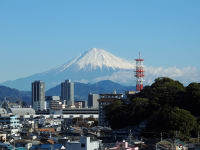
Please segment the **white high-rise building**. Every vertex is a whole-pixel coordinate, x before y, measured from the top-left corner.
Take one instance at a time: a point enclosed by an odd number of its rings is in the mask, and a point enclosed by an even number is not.
[[[74,83],[69,80],[65,80],[65,82],[62,82],[61,85],[61,95],[62,101],[66,100],[67,101],[67,105],[74,105]]]
[[[32,105],[34,110],[35,108],[35,111],[41,111],[46,110],[46,106],[45,95],[45,83],[41,81],[36,81],[32,83]]]

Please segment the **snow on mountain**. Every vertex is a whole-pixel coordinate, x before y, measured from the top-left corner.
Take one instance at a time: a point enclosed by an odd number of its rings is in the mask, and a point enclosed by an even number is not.
[[[135,68],[135,64],[126,60],[120,58],[102,49],[101,49],[94,48],[90,50],[77,57],[73,60],[68,63],[65,64],[56,68],[57,71],[62,72],[69,68],[76,68],[77,70],[81,70],[90,71],[98,69],[102,70],[104,68],[116,70],[117,69],[133,69]]]
[[[85,52],[77,57],[71,61],[55,68],[47,71],[23,78],[17,79],[18,80],[4,82],[3,85],[16,88],[18,89],[25,90],[30,89],[31,82],[35,80],[41,80],[45,82],[46,89],[48,89],[56,85],[57,85],[67,79],[71,79],[73,81],[83,82],[86,83],[91,82],[89,83],[94,82],[99,78],[103,76],[109,76],[113,74],[111,73],[121,70],[132,70],[136,67],[135,66],[134,62],[130,62],[121,58],[118,57],[102,49],[100,49],[94,48],[90,50]]]
[[[134,68],[135,70],[135,62],[130,62],[114,55],[102,49],[94,48],[80,55],[71,61],[48,71],[40,73],[34,74],[34,75],[12,81],[8,81],[1,84],[3,85],[23,90],[30,90],[31,84],[34,80],[41,80],[45,82],[46,90],[57,85],[67,79],[72,79],[70,80],[79,82],[88,83],[92,83],[104,80],[110,80],[121,84],[128,85],[135,85]],[[144,84],[151,84],[155,78],[160,77],[169,77],[178,80],[183,83],[187,84],[191,82],[200,82],[200,72],[198,68],[192,67],[177,68],[175,67],[164,68],[160,67],[155,68],[150,66],[145,66],[144,71],[145,69],[145,80]],[[133,59],[137,57],[135,56]]]

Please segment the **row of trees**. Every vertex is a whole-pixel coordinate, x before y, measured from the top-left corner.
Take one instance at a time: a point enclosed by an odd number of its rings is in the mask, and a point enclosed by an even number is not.
[[[105,108],[107,118],[112,128],[116,129],[137,125],[141,122],[146,121],[146,127],[142,133],[147,136],[152,136],[148,133],[159,134],[161,132],[165,133],[165,135],[170,137],[174,136],[178,133],[181,138],[187,138],[197,133],[199,129],[199,125],[196,118],[200,115],[199,107],[200,108],[200,83],[191,83],[186,87],[178,81],[173,80],[169,78],[157,78],[154,83],[150,86],[146,86],[141,92],[136,94],[130,101],[124,101],[118,100],[107,106]]]

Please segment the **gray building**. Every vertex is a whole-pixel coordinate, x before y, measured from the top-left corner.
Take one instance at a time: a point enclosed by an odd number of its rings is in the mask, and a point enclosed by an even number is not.
[[[49,110],[50,114],[58,114],[56,115],[62,114],[62,107],[63,105],[60,99],[60,96],[45,96],[46,101],[47,103],[47,107]]]
[[[88,107],[91,108],[98,108],[98,99],[100,98],[99,94],[91,94],[91,92],[88,96]]]
[[[61,97],[59,96],[45,96],[46,104],[47,109],[50,109],[50,102],[54,100],[59,101],[61,100]]]
[[[32,83],[32,105],[34,110],[35,108],[35,111],[41,111],[46,110],[46,106],[45,95],[45,83],[41,81],[36,81]]]
[[[67,105],[74,105],[74,83],[69,80],[65,80],[65,82],[62,82],[61,85],[61,97],[62,101],[67,100]]]

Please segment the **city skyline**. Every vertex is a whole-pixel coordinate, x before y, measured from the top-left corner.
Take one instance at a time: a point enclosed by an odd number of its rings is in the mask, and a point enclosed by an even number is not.
[[[12,80],[48,70],[58,66],[74,58],[85,51],[95,47],[104,49],[118,56],[129,60],[133,60],[138,57],[138,52],[141,51],[141,57],[145,59],[145,65],[148,66],[165,68],[169,73],[171,70],[167,68],[178,68],[182,70],[186,67],[191,67],[199,73],[200,68],[200,64],[198,60],[200,44],[199,45],[200,33],[200,11],[198,8],[200,1],[169,1],[163,2],[154,0],[150,2],[128,1],[124,2],[120,1],[103,1],[99,2],[89,1],[80,1],[76,2],[62,1],[58,2],[54,1],[37,1],[31,2],[23,1],[10,3],[6,1],[0,1],[0,19],[2,20],[0,24],[0,49],[1,53],[0,58],[0,65],[1,73],[0,82]],[[197,77],[196,82],[200,81]]]

